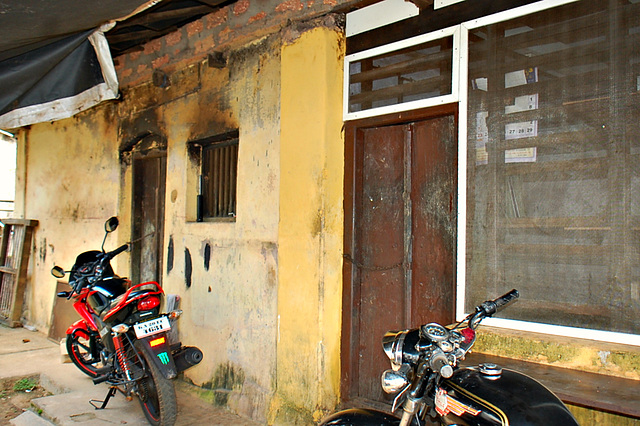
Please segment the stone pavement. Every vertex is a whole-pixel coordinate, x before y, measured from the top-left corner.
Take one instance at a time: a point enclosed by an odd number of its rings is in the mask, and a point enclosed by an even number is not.
[[[82,373],[71,362],[63,362],[66,357],[66,351],[42,334],[22,328],[10,328],[0,325],[0,378],[17,377],[39,374],[41,385],[54,395],[32,400],[32,404],[43,413],[39,416],[31,411],[24,413],[10,422],[17,426],[60,425],[89,426],[121,425],[140,426],[148,425],[137,400],[128,401],[119,393],[111,399],[106,409],[97,411],[89,404],[89,400],[103,400],[109,389],[105,383],[94,385],[91,379]],[[221,425],[258,426],[258,423],[240,417],[224,409],[213,406],[190,394],[186,383],[175,380],[178,405],[178,413],[176,426],[201,425]]]

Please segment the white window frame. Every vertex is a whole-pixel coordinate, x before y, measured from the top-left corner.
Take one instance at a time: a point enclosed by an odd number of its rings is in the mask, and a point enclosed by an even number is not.
[[[457,264],[456,285],[457,289],[456,310],[456,320],[461,320],[469,314],[465,310],[466,270],[467,173],[467,157],[468,131],[467,127],[468,97],[467,89],[468,71],[468,31],[480,27],[497,23],[574,2],[579,0],[545,0],[470,21],[461,24],[462,30],[461,60],[460,67],[461,74],[459,79],[460,84],[458,158],[458,217]],[[640,335],[540,323],[500,318],[486,318],[483,324],[495,327],[567,337],[578,338],[630,345],[640,346]]]
[[[469,30],[531,14],[575,2],[580,0],[542,0],[537,2],[473,20],[455,26],[353,54],[346,56],[344,60],[344,87],[343,116],[346,121],[394,113],[452,103],[458,103],[458,196],[456,280],[457,295],[456,302],[456,318],[461,321],[469,314],[465,311],[466,281],[467,168],[468,120],[468,34]],[[452,94],[389,106],[369,109],[364,111],[348,113],[349,101],[349,66],[351,62],[453,35],[452,82]],[[629,345],[640,346],[640,335],[532,322],[498,318],[486,318],[483,324],[499,328],[515,330]]]
[[[413,37],[346,56],[344,62],[343,119],[347,121],[394,113],[458,102],[459,81],[460,73],[460,38],[461,26],[457,25],[452,27]],[[451,36],[453,37],[452,58],[451,94],[397,104],[354,112],[349,112],[349,72],[351,63],[380,55]]]

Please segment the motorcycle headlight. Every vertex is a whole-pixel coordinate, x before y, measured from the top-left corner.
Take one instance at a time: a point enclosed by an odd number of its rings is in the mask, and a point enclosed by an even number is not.
[[[381,379],[381,384],[383,389],[385,393],[392,394],[398,392],[404,388],[409,384],[408,374],[409,370],[409,366],[407,364],[403,364],[398,370],[387,370],[383,372]]]
[[[407,329],[402,331],[389,331],[383,336],[382,345],[385,353],[391,361],[393,369],[396,370],[403,364],[403,349],[405,338],[407,334]]]

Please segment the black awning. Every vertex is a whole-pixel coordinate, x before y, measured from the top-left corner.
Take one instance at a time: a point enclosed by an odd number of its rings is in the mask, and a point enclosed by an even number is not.
[[[102,101],[117,97],[118,85],[113,63],[104,32],[113,25],[109,23],[151,6],[160,1],[138,0],[15,0],[0,3],[0,128],[12,128],[69,117]]]
[[[0,128],[15,128],[35,123],[55,120],[69,117],[102,101],[117,97],[118,87],[112,60],[102,31],[85,31],[56,40],[0,62]]]

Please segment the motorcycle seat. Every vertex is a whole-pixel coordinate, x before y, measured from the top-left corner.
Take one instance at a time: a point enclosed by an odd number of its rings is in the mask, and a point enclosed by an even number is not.
[[[126,295],[127,297],[127,301],[135,299],[150,293],[154,293],[157,291],[157,287],[149,285],[150,286],[143,286],[133,291],[127,293],[121,294],[110,301],[106,309],[104,309],[98,314],[103,318],[110,312],[118,306],[123,300]]]
[[[92,309],[100,315],[111,307],[112,301],[126,292],[127,279],[113,276],[104,279],[91,287],[91,292],[87,300]]]

